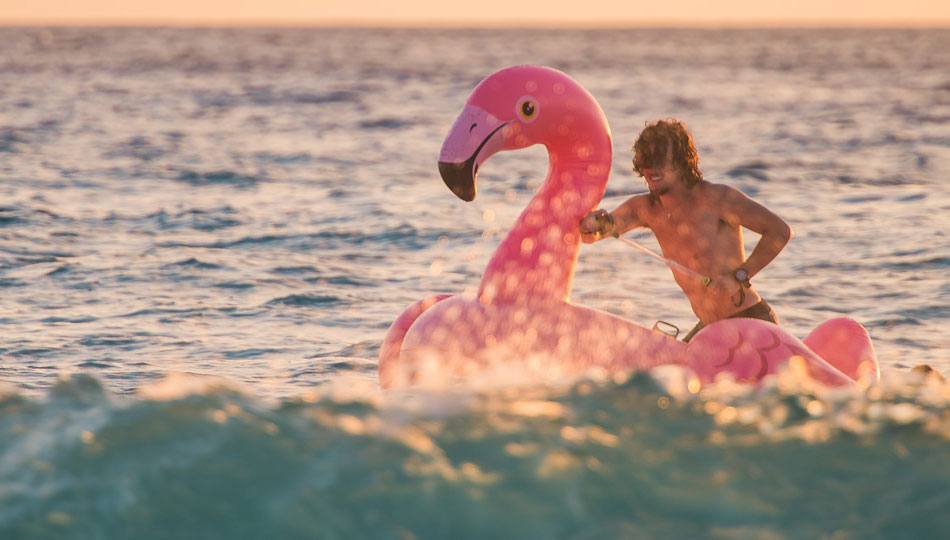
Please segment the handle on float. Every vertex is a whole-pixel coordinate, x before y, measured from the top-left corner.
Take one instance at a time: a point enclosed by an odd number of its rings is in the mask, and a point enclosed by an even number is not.
[[[609,223],[611,231],[608,234],[621,241],[664,263],[671,268],[675,269],[692,276],[701,281],[705,287],[711,283],[711,276],[704,276],[681,264],[671,259],[662,256],[649,248],[621,235],[613,230],[613,218],[608,214],[597,215],[597,220],[601,225],[602,229],[606,230],[605,224]]]

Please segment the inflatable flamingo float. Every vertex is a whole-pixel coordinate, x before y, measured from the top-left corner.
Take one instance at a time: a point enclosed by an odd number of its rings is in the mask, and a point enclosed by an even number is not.
[[[429,371],[456,377],[476,375],[493,368],[515,365],[540,375],[581,373],[593,368],[609,371],[646,370],[669,363],[687,366],[705,383],[724,372],[741,381],[757,382],[797,356],[812,378],[829,385],[845,385],[864,377],[876,380],[880,373],[868,334],[858,322],[844,318],[829,320],[802,341],[775,324],[753,319],[727,319],[708,325],[687,344],[610,313],[570,303],[571,284],[580,244],[579,221],[602,200],[613,156],[610,129],[604,113],[592,95],[566,74],[543,66],[516,66],[493,73],[478,85],[463,108],[442,146],[439,168],[446,185],[460,198],[470,202],[476,195],[476,173],[494,153],[542,144],[548,148],[550,165],[547,177],[490,259],[476,294],[433,296],[412,304],[390,327],[380,350],[379,375],[382,387],[400,387],[419,383]]]

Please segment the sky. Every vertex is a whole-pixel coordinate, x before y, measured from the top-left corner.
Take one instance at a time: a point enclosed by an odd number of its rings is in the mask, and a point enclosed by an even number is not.
[[[479,0],[475,3],[456,0],[29,0],[0,0],[0,24],[167,24],[190,25],[283,25],[316,26],[339,25],[558,26],[933,26],[950,28],[950,0],[574,0]]]

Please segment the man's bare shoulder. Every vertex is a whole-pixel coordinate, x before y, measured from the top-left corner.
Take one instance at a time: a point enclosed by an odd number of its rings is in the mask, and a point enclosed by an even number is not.
[[[642,193],[630,197],[625,204],[631,210],[641,217],[645,221],[649,221],[652,214],[658,213],[660,209],[657,199],[649,193]]]
[[[704,180],[697,186],[702,194],[702,199],[708,204],[720,209],[724,214],[731,214],[734,212],[739,212],[750,211],[749,204],[755,204],[752,199],[739,189],[728,184],[708,182]]]
[[[614,217],[619,219],[624,225],[622,228],[624,231],[643,226],[649,227],[655,213],[653,198],[648,194],[638,194],[632,196],[623,202],[614,212]]]
[[[740,190],[728,184],[711,182],[706,180],[702,180],[696,186],[705,197],[712,200],[726,200],[745,196]]]
[[[628,200],[631,204],[639,208],[644,207],[650,207],[655,204],[655,200],[653,196],[648,192],[646,193],[642,193],[631,196]]]
[[[720,220],[738,226],[743,222],[743,216],[747,211],[745,202],[750,200],[745,194],[738,189],[727,184],[715,183],[704,180],[696,186],[703,205],[709,211],[717,214]]]
[[[620,205],[625,209],[639,213],[649,209],[654,204],[652,198],[649,193],[642,193],[631,196]]]
[[[718,184],[705,182],[709,194],[705,199],[707,203],[714,204],[723,221],[745,227],[759,233],[771,224],[774,226],[775,222],[780,222],[784,224],[783,220],[762,204],[754,200],[738,188],[725,184]]]

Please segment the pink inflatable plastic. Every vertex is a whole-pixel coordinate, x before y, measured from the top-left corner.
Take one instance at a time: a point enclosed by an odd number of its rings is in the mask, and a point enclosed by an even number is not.
[[[610,372],[630,369],[647,370],[663,364],[687,365],[705,383],[722,373],[730,373],[739,381],[758,382],[794,357],[802,358],[810,376],[829,385],[849,384],[861,377],[878,378],[875,354],[866,330],[850,318],[827,321],[803,342],[772,323],[750,319],[728,319],[708,325],[688,344],[603,311],[571,304],[569,296],[579,247],[578,225],[582,217],[599,203],[605,191],[612,158],[611,134],[604,114],[594,97],[565,73],[539,66],[517,66],[491,74],[477,86],[444,141],[438,167],[447,186],[463,200],[472,201],[476,194],[476,174],[484,162],[494,153],[542,144],[548,148],[550,165],[547,177],[489,261],[476,295],[445,295],[429,297],[410,306],[390,327],[380,350],[379,375],[382,387],[414,385],[427,370],[453,376],[471,376],[492,368],[515,365],[540,374],[572,374],[599,367]]]

